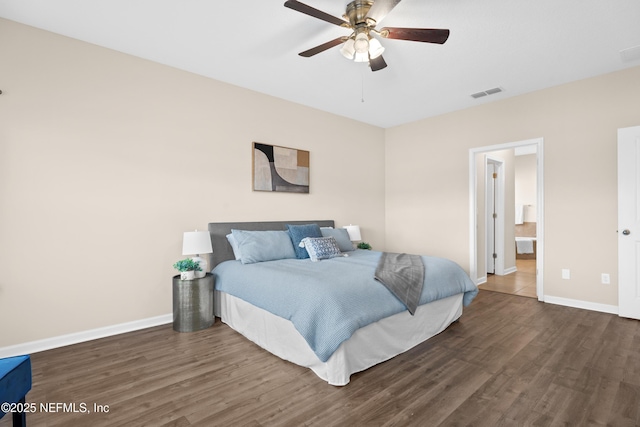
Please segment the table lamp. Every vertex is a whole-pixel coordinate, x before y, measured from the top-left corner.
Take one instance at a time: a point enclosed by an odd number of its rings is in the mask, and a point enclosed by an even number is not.
[[[358,225],[351,225],[351,224],[347,226],[342,227],[347,230],[349,237],[349,238],[352,242],[361,241],[361,237],[360,228]]]
[[[208,231],[199,231],[195,230],[194,232],[184,232],[182,255],[196,255],[191,258],[200,265],[201,271],[195,271],[195,278],[201,278],[206,275],[208,263],[205,259],[200,257],[201,254],[209,254],[213,252],[210,234]]]

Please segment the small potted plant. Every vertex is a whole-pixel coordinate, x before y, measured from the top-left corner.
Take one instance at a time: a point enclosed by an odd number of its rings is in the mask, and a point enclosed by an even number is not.
[[[372,248],[370,244],[366,242],[362,242],[357,245],[357,248],[367,250],[371,250]]]
[[[186,258],[188,259],[181,260],[176,263],[172,266],[180,272],[180,280],[193,280],[195,276],[195,271],[201,271],[200,264],[190,258]]]

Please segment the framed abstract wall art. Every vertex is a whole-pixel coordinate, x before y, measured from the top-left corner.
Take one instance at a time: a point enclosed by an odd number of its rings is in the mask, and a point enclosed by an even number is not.
[[[282,192],[309,193],[309,151],[300,150],[255,142],[253,142],[252,167],[253,191]]]

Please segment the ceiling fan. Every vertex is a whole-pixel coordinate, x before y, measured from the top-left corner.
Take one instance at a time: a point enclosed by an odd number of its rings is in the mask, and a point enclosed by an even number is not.
[[[448,39],[450,31],[446,29],[435,29],[384,27],[380,30],[375,29],[377,23],[385,17],[401,0],[355,0],[348,4],[343,18],[338,18],[295,0],[286,0],[284,6],[332,24],[347,28],[353,31],[350,35],[337,38],[300,53],[299,56],[310,57],[341,44],[343,45],[340,50],[343,56],[356,62],[368,62],[373,72],[380,70],[388,66],[382,56],[384,48],[379,41],[372,34],[384,38],[443,44]]]

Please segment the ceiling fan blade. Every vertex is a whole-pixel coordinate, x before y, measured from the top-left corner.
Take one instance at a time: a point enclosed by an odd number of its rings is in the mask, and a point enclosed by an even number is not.
[[[375,0],[368,13],[366,18],[370,18],[376,21],[376,23],[380,22],[393,8],[399,4],[401,0]]]
[[[302,3],[296,0],[287,0],[284,4],[284,6],[316,18],[339,26],[344,26],[348,27],[349,23],[337,17],[335,17],[324,12]]]
[[[340,37],[335,39],[317,46],[313,48],[303,52],[299,53],[300,56],[306,57],[310,57],[329,49],[340,44],[345,42],[349,37]]]
[[[450,32],[448,29],[432,29],[406,28],[386,27],[380,30],[380,35],[386,38],[395,39],[442,44],[446,42],[449,36]]]
[[[375,58],[370,58],[369,63],[370,67],[373,72],[380,70],[387,67],[387,64],[381,54],[380,56],[379,56]]]

